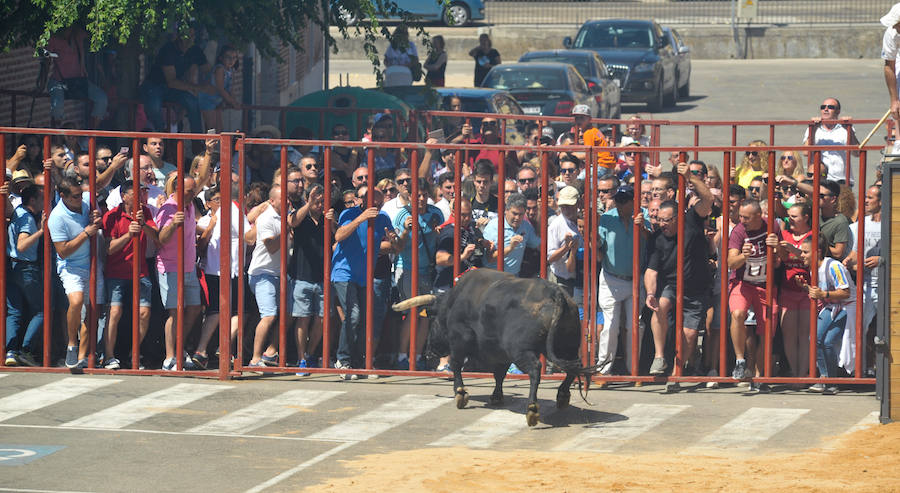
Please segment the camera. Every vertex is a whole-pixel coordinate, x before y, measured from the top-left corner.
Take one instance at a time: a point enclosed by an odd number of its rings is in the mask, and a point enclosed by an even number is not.
[[[479,229],[472,227],[460,231],[460,244],[463,249],[469,244],[474,244],[475,246],[472,256],[469,261],[469,263],[475,266],[482,266],[484,257],[486,253],[484,245],[485,241],[483,235]]]

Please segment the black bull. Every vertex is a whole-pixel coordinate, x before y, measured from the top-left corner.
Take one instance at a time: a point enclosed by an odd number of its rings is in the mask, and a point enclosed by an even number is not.
[[[539,417],[537,394],[541,371],[540,354],[544,355],[567,375],[557,390],[557,405],[560,409],[569,405],[570,387],[576,377],[590,374],[593,368],[583,368],[580,359],[581,327],[577,306],[559,285],[540,279],[522,279],[491,269],[483,268],[466,273],[450,291],[439,296],[429,295],[419,296],[393,305],[398,312],[416,305],[435,304],[436,314],[429,332],[429,351],[437,356],[451,355],[449,363],[453,373],[457,408],[464,408],[469,398],[462,381],[462,369],[468,358],[476,361],[495,376],[495,386],[490,402],[495,406],[503,401],[502,385],[511,362],[530,377],[530,387],[526,418],[529,426],[537,425]]]

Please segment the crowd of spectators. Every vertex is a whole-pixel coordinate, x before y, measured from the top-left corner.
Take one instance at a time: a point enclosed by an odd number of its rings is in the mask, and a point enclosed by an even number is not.
[[[683,375],[714,376],[723,370],[740,382],[766,374],[765,339],[773,338],[772,375],[809,376],[809,300],[818,303],[817,366],[819,376],[836,377],[854,372],[855,345],[854,310],[863,309],[867,341],[873,333],[880,253],[880,183],[866,189],[866,211],[853,211],[853,181],[845,152],[823,156],[820,190],[813,190],[813,165],[802,145],[856,141],[841,125],[824,125],[839,115],[840,102],[830,97],[823,102],[813,141],[803,135],[797,150],[780,153],[775,176],[767,174],[768,151],[747,151],[724,184],[716,166],[699,161],[682,162],[674,152],[664,163],[643,149],[649,144],[640,117],[634,117],[614,144],[609,129],[594,128],[583,106],[573,107],[571,129],[556,136],[549,126],[528,125],[521,129],[533,151],[439,150],[433,138],[412,162],[413,150],[371,146],[375,167],[366,168],[363,147],[332,147],[332,181],[324,183],[322,148],[291,146],[285,180],[281,175],[279,146],[252,144],[246,149],[245,189],[239,189],[239,160],[222,164],[216,138],[189,162],[174,162],[172,147],[160,138],[143,139],[136,178],[129,149],[100,143],[95,151],[96,195],[89,195],[90,157],[77,137],[55,140],[44,160],[36,136],[26,136],[7,162],[8,273],[7,365],[52,365],[57,361],[41,361],[42,298],[22,295],[43,291],[42,269],[53,269],[53,356],[70,368],[84,368],[88,360],[88,291],[91,261],[97,262],[98,350],[102,367],[113,369],[128,366],[131,332],[118,329],[131,317],[138,316],[142,363],[175,371],[177,294],[183,290],[185,369],[206,369],[217,340],[220,276],[229,275],[232,281],[231,348],[245,343],[248,366],[278,366],[280,352],[298,369],[326,365],[341,369],[363,368],[366,360],[366,308],[372,306],[375,367],[450,370],[446,361],[430,362],[423,358],[429,319],[419,318],[415,361],[410,361],[411,313],[393,313],[390,303],[411,296],[413,256],[418,256],[417,294],[441,293],[452,287],[455,257],[463,269],[496,267],[501,252],[505,271],[523,277],[539,276],[541,239],[547,240],[548,279],[561,285],[584,308],[586,213],[598,230],[594,255],[599,263],[597,360],[601,374],[668,374],[679,361]],[[502,144],[497,119],[449,121],[444,128],[447,142]],[[380,112],[370,118],[364,135],[352,136],[344,124],[332,127],[332,139],[381,143],[399,138],[394,114]],[[219,263],[222,236],[220,176],[231,171],[231,266],[227,275]],[[596,204],[585,203],[588,153],[554,151],[554,145],[592,145],[596,175]],[[188,97],[193,87],[165,88],[172,67],[162,64],[148,94]],[[218,87],[226,84],[234,52],[225,50],[212,75]],[[246,272],[244,331],[237,324],[238,273]],[[331,315],[334,355],[321,355],[324,313]],[[684,269],[677,270],[677,219],[684,212]],[[40,260],[44,227],[49,228],[55,262],[47,266]],[[856,265],[856,222],[865,221],[864,265]],[[139,262],[139,308],[135,316],[131,302],[133,262]],[[728,306],[719,306],[721,261],[728,265]],[[812,199],[819,196],[819,245],[812,245]],[[729,337],[728,368],[718,369],[718,337]],[[776,275],[771,301],[766,294],[766,263],[771,251]],[[287,320],[280,320],[281,276],[287,274]],[[184,240],[184,284],[179,286],[177,236]],[[366,255],[371,247],[376,260],[373,279],[366,276]],[[854,282],[864,282],[864,307],[856,307]],[[50,176],[51,210],[44,211],[44,176]],[[182,38],[166,48],[179,53],[190,49],[189,39]],[[251,134],[279,138],[277,128],[262,126]],[[323,272],[326,244],[332,248],[331,272]],[[811,285],[810,266],[817,257],[819,285]],[[865,349],[863,370],[871,373],[873,351]],[[835,393],[837,386],[816,384],[809,390]],[[278,330],[290,330],[287,347],[280,347]],[[675,330],[675,311],[682,310],[683,331]],[[677,299],[676,279],[684,278],[683,298]],[[184,209],[178,208],[177,185],[184,190]],[[418,245],[412,245],[412,224],[418,224]],[[719,319],[724,318],[730,333],[719,334]],[[325,290],[332,290],[332,307],[324,304]],[[681,354],[675,355],[675,337],[682,337]],[[177,167],[185,168],[184,182],[177,183]],[[775,198],[773,211],[767,201],[770,186]],[[239,242],[245,242],[245,258],[238,257]],[[636,173],[642,174],[640,191],[634,188]],[[613,144],[627,148],[623,153],[606,149]],[[679,180],[686,184],[686,194],[678,196]],[[750,390],[765,391],[767,386],[751,383]],[[729,204],[723,204],[723,187],[728,187]],[[502,189],[504,216],[497,215]],[[765,141],[752,141],[748,147],[765,147]],[[640,315],[636,322],[631,319],[635,303]],[[324,238],[327,221],[334,237]],[[333,203],[324,203],[326,186]],[[458,197],[460,215],[452,213]],[[548,217],[541,217],[544,197]],[[542,174],[550,186],[542,191]],[[371,224],[374,242],[366,239]]]

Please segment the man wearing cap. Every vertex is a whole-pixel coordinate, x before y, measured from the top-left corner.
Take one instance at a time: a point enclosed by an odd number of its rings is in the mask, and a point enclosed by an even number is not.
[[[708,265],[709,245],[704,232],[706,219],[711,212],[713,197],[703,179],[690,172],[687,163],[680,162],[676,170],[691,183],[697,195],[698,201],[686,211],[684,217],[684,267],[682,272],[677,272],[677,218],[679,205],[671,200],[664,201],[660,206],[658,217],[660,233],[655,236],[649,246],[649,259],[644,279],[647,296],[646,305],[654,312],[651,321],[655,352],[650,371],[650,375],[662,375],[668,367],[664,352],[669,329],[669,313],[679,302],[676,297],[676,279],[679,274],[683,276],[683,298],[679,301],[683,313],[684,341],[680,358],[683,363],[687,364],[696,347],[699,329],[705,326],[705,316],[711,300],[712,275]]]
[[[133,182],[130,178],[121,184],[122,202],[104,215],[102,223],[106,238],[108,251],[105,267],[105,282],[110,308],[105,340],[104,367],[113,370],[120,368],[120,362],[115,356],[115,349],[118,326],[124,311],[123,307],[131,304],[133,265],[135,257],[133,238],[138,237],[140,250],[137,256],[139,261],[139,338],[142,342],[150,323],[152,286],[149,276],[148,264],[144,261],[148,238],[158,245],[158,230],[151,211],[147,205],[141,203],[140,210],[135,215],[135,201]],[[140,191],[146,190],[146,186],[141,186]]]
[[[625,365],[630,371],[632,358],[639,356],[631,354],[634,322],[632,318],[633,288],[633,264],[642,260],[633,258],[634,225],[643,225],[643,214],[634,215],[634,191],[632,186],[625,185],[618,187],[612,195],[614,206],[601,215],[598,220],[598,254],[602,264],[598,285],[598,302],[605,322],[601,331],[598,335],[598,359],[600,374],[607,375],[611,374],[618,346],[620,327],[624,321],[625,337]],[[642,340],[642,326],[638,324],[638,342]],[[646,239],[646,233],[641,239]]]
[[[41,188],[36,186],[31,179],[15,181],[17,173],[29,174],[27,170],[19,170],[14,173],[14,188],[17,188],[21,203],[16,207],[8,228],[8,254],[11,265],[6,293],[7,312],[6,327],[6,366],[37,366],[32,355],[39,352],[40,330],[43,323],[43,301],[42,264],[39,260],[39,247],[45,225],[45,218],[42,214],[43,206],[43,194]],[[26,326],[24,334],[21,329]]]
[[[890,107],[892,115],[895,121],[900,122],[900,98],[898,98],[898,82],[896,60],[900,54],[900,2],[893,5],[889,12],[879,20],[886,29],[883,38],[881,57],[884,61],[884,75],[888,90],[890,99]]]
[[[574,119],[574,125],[572,133],[576,136],[575,144],[598,147],[609,147],[609,143],[600,130],[591,125],[590,108],[586,105],[575,105],[572,111]],[[595,151],[597,164],[608,169],[613,169],[616,162],[615,158],[612,153]],[[584,152],[575,152],[574,155],[586,162],[587,157]]]
[[[556,277],[557,283],[563,286],[568,294],[572,296],[576,285],[576,277],[575,272],[570,272],[566,266],[566,262],[582,245],[582,239],[578,232],[577,222],[578,208],[580,197],[577,189],[571,186],[567,186],[560,190],[557,203],[559,207],[560,213],[552,218],[548,226],[548,261],[551,271]]]
[[[21,194],[27,186],[34,185],[34,180],[30,172],[25,169],[19,169],[12,172],[10,188],[10,192],[8,199],[13,208],[18,207],[22,202]]]

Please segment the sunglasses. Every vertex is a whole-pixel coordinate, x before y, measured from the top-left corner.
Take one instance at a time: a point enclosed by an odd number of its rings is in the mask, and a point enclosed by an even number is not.
[[[754,187],[755,186],[752,186],[748,187],[748,190],[752,192],[757,192],[761,191],[762,188],[758,186]]]
[[[628,152],[624,152],[624,155],[628,157],[634,157],[639,155],[641,153],[634,151],[626,151]]]
[[[832,110],[837,110],[838,108],[838,106],[829,104],[822,104],[824,105],[820,105],[820,110],[827,110],[825,109]]]
[[[307,164],[306,166],[305,164],[305,169],[308,170],[317,169],[319,165],[315,164]]]
[[[354,179],[358,181],[363,181],[367,180],[368,176],[369,175],[361,175],[354,178]]]
[[[487,122],[482,122],[482,127],[485,128],[496,128],[498,125],[498,123],[493,121],[485,121]]]
[[[612,188],[609,188],[605,189],[597,189],[598,192],[601,193],[607,194],[612,193],[614,189]]]
[[[781,156],[781,158],[779,158],[783,161],[786,160],[795,161],[795,157],[791,156],[788,156],[784,155],[786,156]]]
[[[576,168],[560,168],[560,172],[563,174],[569,174],[574,173],[576,172]]]
[[[533,183],[535,180],[535,178],[519,178],[518,181],[520,183]]]
[[[833,197],[834,195],[830,193],[820,193],[819,195],[820,199],[826,199],[829,197]]]
[[[112,160],[112,156],[107,156],[103,157],[99,157],[96,159],[106,161],[110,161]]]
[[[758,156],[758,151],[748,151],[744,153],[746,154],[744,155],[748,156]]]
[[[355,200],[345,200],[344,202],[344,206],[347,207],[351,207],[355,205]]]
[[[407,178],[403,178],[405,179],[400,179],[396,180],[397,184],[401,185],[405,185],[409,183],[411,179]]]
[[[397,193],[397,188],[393,187],[391,187],[384,190],[385,193]]]
[[[812,178],[814,177],[814,173],[812,172],[807,172],[806,175],[808,178]]]

